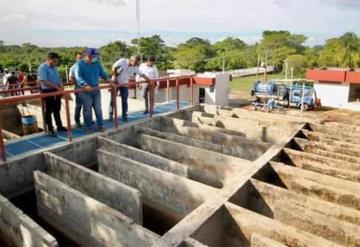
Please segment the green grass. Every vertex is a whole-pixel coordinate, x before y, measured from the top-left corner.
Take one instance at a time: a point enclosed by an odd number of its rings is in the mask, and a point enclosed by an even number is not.
[[[235,78],[230,84],[231,92],[234,93],[242,95],[248,97],[250,96],[250,93],[253,88],[254,83],[256,79],[256,76],[247,76],[249,77],[245,77]],[[267,77],[268,80],[275,79],[284,79],[284,76],[281,74],[269,74]],[[261,75],[260,74],[259,79],[263,80],[263,75]]]

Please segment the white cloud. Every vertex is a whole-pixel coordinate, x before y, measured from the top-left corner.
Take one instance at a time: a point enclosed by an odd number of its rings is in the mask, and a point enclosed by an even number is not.
[[[270,30],[284,29],[314,37],[312,41],[322,40],[335,35],[339,35],[347,31],[357,31],[360,20],[360,16],[356,10],[360,10],[360,3],[356,0],[304,0],[300,1],[290,0],[185,0],[178,1],[160,0],[140,0],[141,6],[141,27],[143,32],[154,33],[162,33],[166,36],[168,32],[197,33],[209,33],[205,36],[211,40],[216,40],[230,33],[234,36],[239,36],[251,43],[256,42],[261,35],[263,30],[272,29]],[[94,37],[86,32],[82,38],[71,39],[71,31],[81,32],[85,31],[98,32],[104,31],[123,32],[136,32],[135,0],[42,0],[1,0],[0,38],[9,43],[21,43],[39,39],[34,36],[40,31],[46,30],[67,33],[63,39],[57,42],[62,45],[82,44],[83,40],[92,39],[84,43],[97,43],[106,42],[114,36],[109,35]],[[42,32],[40,44],[57,45],[53,37],[46,37]],[[181,40],[185,40],[183,36],[177,38],[172,35],[162,37],[169,43],[175,43]],[[122,34],[118,38],[123,39]],[[214,33],[213,38],[210,33]]]

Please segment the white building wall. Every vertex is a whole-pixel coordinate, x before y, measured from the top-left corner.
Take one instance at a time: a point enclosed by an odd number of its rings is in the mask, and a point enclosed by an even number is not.
[[[317,94],[317,98],[320,98],[323,106],[326,106],[340,108],[346,108],[348,104],[350,88],[350,86],[346,84],[340,84],[320,83],[316,83],[315,85],[315,89]]]

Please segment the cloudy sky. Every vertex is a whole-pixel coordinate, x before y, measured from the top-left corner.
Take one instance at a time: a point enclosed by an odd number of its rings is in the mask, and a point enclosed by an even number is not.
[[[283,29],[307,35],[309,45],[322,44],[328,37],[339,36],[345,32],[350,31],[360,34],[360,0],[140,0],[141,10],[141,35],[161,34],[168,45],[175,45],[193,36],[206,38],[214,42],[228,36],[238,37],[249,43],[254,43],[260,39],[263,30],[278,30]],[[120,40],[127,41],[136,37],[136,29],[135,0],[0,0],[0,40],[4,40],[8,44],[20,44],[27,42],[45,46],[91,46],[98,47],[110,41]]]

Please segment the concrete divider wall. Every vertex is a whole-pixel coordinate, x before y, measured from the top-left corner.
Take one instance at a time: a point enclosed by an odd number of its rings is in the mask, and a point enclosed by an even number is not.
[[[145,204],[167,216],[168,219],[176,222],[180,220],[203,202],[207,198],[212,194],[216,194],[217,190],[210,187],[164,171],[157,169],[112,153],[102,150],[98,150],[99,168],[100,173],[118,180],[128,185],[140,190],[143,196],[143,200]]]
[[[96,137],[92,137],[85,140],[83,140],[77,141],[67,145],[59,147],[59,148],[52,149],[51,152],[60,156],[64,158],[72,161],[82,165],[86,167],[90,167],[97,163],[96,156],[96,151],[98,147],[97,139]]]
[[[151,246],[159,236],[138,225],[131,219],[117,211],[79,192],[41,172],[34,172],[35,183],[38,213],[43,219],[77,243],[83,246],[99,246],[103,247],[114,246]]]
[[[98,137],[98,141],[101,149],[123,156],[154,167],[183,177],[188,177],[188,170],[187,166],[179,163],[145,151],[123,144],[117,142],[103,137]]]
[[[271,144],[263,142],[252,140],[247,139],[239,136],[230,135],[210,130],[196,128],[194,127],[182,126],[174,121],[173,125],[177,126],[175,128],[172,126],[168,128],[162,127],[163,135],[168,135],[170,133],[182,136],[191,142],[197,140],[209,143],[220,147],[219,150],[212,149],[215,151],[219,151],[225,154],[251,160],[254,160],[265,152],[269,147],[270,149]],[[186,144],[184,141],[181,142]]]
[[[282,126],[280,123],[276,123],[270,124],[263,121],[244,119],[236,119],[220,118],[205,117],[200,114],[193,113],[193,122],[208,125],[224,128],[229,130],[240,131],[245,133],[247,138],[266,142],[275,143],[279,140],[285,135],[290,135],[294,129],[289,126],[287,127]]]
[[[0,195],[0,236],[9,246],[24,247],[22,246],[31,247],[57,247],[58,244],[55,238],[48,233],[30,218],[17,208],[10,202],[7,199]]]
[[[171,159],[189,166],[189,176],[194,179],[203,183],[219,188],[221,188],[226,181],[227,175],[233,175],[234,173],[246,168],[251,162],[240,158],[229,156],[214,152],[178,143],[165,140],[152,136],[141,134],[138,139],[140,147],[145,150]]]
[[[83,193],[95,199],[135,220],[135,222],[141,225],[142,223],[142,202],[141,193],[137,190],[126,185],[83,167],[53,154],[48,152],[44,153],[47,164],[47,173],[54,178]]]
[[[26,192],[33,190],[33,171],[38,170],[45,171],[45,163],[43,155],[40,153],[36,153],[32,155],[18,160],[12,160],[4,163],[0,165],[0,193],[10,199],[19,195]]]

